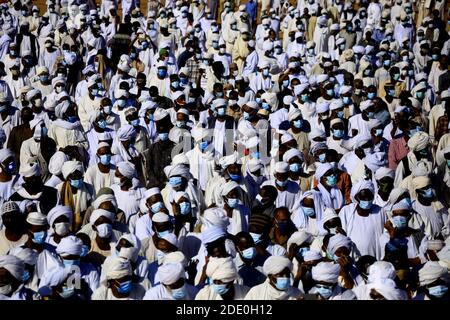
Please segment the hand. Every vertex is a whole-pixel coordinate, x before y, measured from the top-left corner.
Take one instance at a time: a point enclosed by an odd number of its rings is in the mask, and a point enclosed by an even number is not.
[[[298,249],[298,245],[294,243],[295,244],[291,244],[291,245],[288,249],[288,257],[290,260],[294,260],[293,259],[296,255],[296,253]]]
[[[388,232],[391,238],[393,238],[395,235],[395,228],[390,220],[386,221],[386,222],[384,226]]]

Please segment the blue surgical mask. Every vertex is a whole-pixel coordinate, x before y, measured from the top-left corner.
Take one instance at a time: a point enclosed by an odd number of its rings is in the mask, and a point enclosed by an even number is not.
[[[217,110],[217,114],[220,116],[224,116],[226,113],[226,108],[218,108]]]
[[[300,129],[302,127],[302,123],[303,123],[302,119],[297,120],[293,121],[293,124],[295,128]]]
[[[342,138],[344,135],[344,130],[334,129],[333,130],[333,136],[337,138]]]
[[[98,127],[102,129],[105,129],[107,126],[107,124],[105,120],[101,120],[97,122]]]
[[[249,113],[244,111],[243,114],[243,116],[245,120],[249,120],[250,118],[250,114]]]
[[[288,180],[283,181],[279,181],[277,178],[276,183],[279,187],[285,187],[287,185],[288,181]]]
[[[62,292],[58,292],[59,295],[64,299],[66,299],[72,296],[75,292],[75,287],[68,287],[64,286],[62,289]]]
[[[346,96],[344,96],[343,99],[342,98],[344,104],[349,105],[352,103],[352,99],[350,97]]]
[[[241,175],[237,174],[233,174],[229,173],[230,179],[233,181],[239,181],[241,177]]]
[[[131,121],[130,120],[130,124],[134,127],[138,127],[140,123],[140,120],[139,119],[135,119]]]
[[[242,257],[247,260],[253,260],[255,258],[256,254],[256,247],[250,247],[246,249],[242,251],[241,250]]]
[[[261,236],[263,235],[259,234],[250,232],[249,233],[253,240],[256,245],[258,243],[261,242]]]
[[[326,92],[328,96],[334,97],[335,91],[334,93],[334,89],[328,89]]]
[[[269,110],[270,109],[270,105],[266,102],[262,102],[262,108],[265,110]]]
[[[186,121],[176,121],[176,125],[178,128],[182,128],[185,127],[186,123]]]
[[[315,209],[311,207],[302,207],[303,211],[304,212],[306,216],[310,217],[314,217],[316,213],[315,214]]]
[[[260,159],[260,152],[252,152],[251,155],[252,158],[256,159]]]
[[[256,103],[261,104],[262,99],[260,97],[256,97],[258,98],[255,98]]]
[[[368,95],[367,94],[369,100],[373,100],[375,97],[376,96],[375,93],[371,92],[369,92]]]
[[[262,70],[262,73],[264,76],[268,76],[269,74],[269,69],[266,68]]]
[[[309,94],[301,94],[301,101],[303,102],[307,102],[309,99]]]
[[[319,160],[319,162],[324,163],[326,158],[326,154],[324,153],[323,153],[318,156]]]
[[[182,178],[177,176],[178,177],[170,177],[169,180],[169,184],[172,186],[176,186],[181,185],[182,181]]]
[[[159,69],[158,72],[158,76],[161,78],[165,78],[167,74],[167,70],[163,69]]]
[[[336,114],[338,118],[343,119],[344,117],[344,111],[338,111]]]
[[[395,90],[394,89],[390,89],[389,91],[388,89],[388,94],[393,97],[395,97]]]
[[[442,298],[447,292],[448,291],[448,287],[443,285],[437,285],[439,286],[435,286],[428,288],[428,293],[433,296],[437,298]]]
[[[77,122],[79,120],[78,116],[69,116],[67,119],[68,122],[73,123]]]
[[[189,202],[183,202],[179,204],[180,208],[180,212],[182,215],[186,215],[190,213],[191,209],[191,206]]]
[[[176,300],[180,300],[185,298],[187,294],[186,286],[184,284],[181,288],[173,289],[171,289],[172,297]]]
[[[171,232],[172,234],[171,230],[164,230],[166,231],[162,231],[157,233],[159,238],[162,238],[170,234]],[[161,250],[157,250],[157,254],[158,260],[163,259],[165,256],[164,252],[160,251]],[[161,261],[162,263],[162,260]]]
[[[116,100],[116,103],[119,108],[121,108],[125,107],[127,101],[124,99],[120,99]]]
[[[294,163],[289,165],[289,170],[292,172],[300,172],[301,170],[301,165],[298,163]]]
[[[383,133],[383,129],[376,129],[375,132],[375,136],[379,136],[378,137],[382,135]]]
[[[24,272],[22,276],[22,282],[25,283],[30,279],[30,275],[28,270],[24,270]]]
[[[386,66],[390,66],[391,61],[390,60],[386,60],[382,63]]]
[[[34,232],[33,235],[32,241],[37,244],[41,244],[44,243],[47,235],[47,232],[45,231],[42,231],[38,232]]]
[[[425,190],[421,193],[423,197],[429,199],[434,197],[434,192],[433,188],[429,188]]]
[[[447,166],[448,167],[450,168],[450,160],[446,160]]]
[[[437,61],[439,59],[439,55],[437,54],[432,54],[432,59],[433,61]]]
[[[163,133],[159,133],[158,136],[161,141],[166,141],[168,139],[169,135],[169,134],[165,132]]]
[[[359,205],[361,209],[366,210],[370,209],[372,207],[373,201],[374,200],[359,200]]]
[[[285,87],[285,88],[289,86],[289,80],[284,80],[282,83],[283,87]]]
[[[403,216],[396,216],[392,217],[392,222],[395,228],[396,228],[401,230],[406,228],[408,224],[407,218]]]
[[[277,289],[281,291],[287,291],[290,287],[291,286],[290,282],[290,278],[288,277],[278,277],[277,279],[276,277],[276,282],[275,284]]]
[[[232,208],[236,208],[239,204],[239,199],[235,198],[231,198],[227,199],[227,204]]]
[[[80,257],[84,257],[88,255],[86,254],[88,254],[90,250],[89,246],[85,245],[82,245],[82,249],[81,252]]]
[[[300,257],[304,257],[305,254],[309,251],[311,250],[307,247],[301,247],[303,248],[299,248],[298,251],[297,255]]]
[[[163,202],[160,201],[155,203],[150,207],[152,212],[155,213],[161,212],[160,211],[163,207],[164,209],[164,205]]]
[[[336,175],[331,175],[326,177],[326,182],[328,186],[332,187],[336,186],[337,182],[337,178]]]
[[[130,292],[131,290],[132,283],[130,279],[129,281],[127,281],[120,283],[120,285],[117,289],[118,292],[122,294],[126,294]]]
[[[175,81],[171,83],[171,86],[176,89],[177,88],[179,87],[179,81]]]
[[[105,154],[100,156],[100,162],[104,165],[109,165],[111,160],[111,154]]]
[[[393,77],[394,80],[399,80],[400,78],[400,74],[394,74]]]
[[[424,92],[420,92],[420,91],[416,93],[416,98],[420,100],[421,100],[425,97],[425,93]]]
[[[79,259],[77,260],[69,260],[63,259],[63,263],[65,267],[71,267],[75,265],[76,266],[78,266],[80,264],[80,260]]]
[[[74,180],[71,179],[70,181],[70,185],[75,188],[78,189],[80,189],[83,183],[83,180],[82,179],[78,179]]]
[[[204,141],[200,143],[199,142],[199,147],[202,151],[206,150],[209,145],[209,141]]]
[[[212,285],[215,292],[220,295],[226,294],[229,290],[229,288],[227,284],[217,284],[213,283]]]
[[[374,112],[368,112],[367,115],[369,119],[373,119],[374,117]]]
[[[317,292],[318,293],[324,298],[327,299],[332,296],[332,288],[328,286],[316,286]]]

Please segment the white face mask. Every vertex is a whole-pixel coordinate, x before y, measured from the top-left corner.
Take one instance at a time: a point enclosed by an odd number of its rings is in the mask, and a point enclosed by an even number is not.
[[[220,53],[224,54],[226,52],[226,48],[221,48],[219,49]]]
[[[42,99],[36,99],[34,103],[35,106],[37,107],[41,107],[42,105]]]
[[[138,252],[137,248],[132,247],[128,248],[122,247],[118,255],[119,256],[134,262],[137,258],[138,256]]]
[[[63,223],[56,223],[55,226],[54,231],[55,229],[55,233],[62,237],[68,234],[69,232],[70,224],[66,222],[61,222]]]
[[[108,223],[104,223],[97,226],[96,227],[97,231],[97,235],[101,238],[109,238],[112,232],[112,225]]]

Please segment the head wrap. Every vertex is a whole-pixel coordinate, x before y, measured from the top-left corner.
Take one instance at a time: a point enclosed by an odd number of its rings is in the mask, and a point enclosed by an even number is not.
[[[299,246],[306,242],[309,243],[313,242],[312,241],[312,235],[306,232],[307,231],[300,230],[302,231],[298,231],[294,232],[288,240],[287,243],[287,248],[289,248],[291,244],[295,244]]]
[[[312,270],[312,276],[313,280],[317,281],[321,281],[329,283],[337,283],[340,271],[340,265],[332,262],[320,262],[320,263],[313,267]]]
[[[287,268],[291,271],[292,271],[293,266],[291,261],[286,257],[282,256],[271,256],[265,260],[263,267],[263,271],[266,276],[270,275],[274,275],[279,273],[283,271],[286,267]]]
[[[428,134],[422,131],[420,131],[416,133],[408,140],[408,146],[411,152],[412,151],[418,151],[426,148],[426,147],[430,145],[430,139]]]
[[[396,271],[392,263],[385,261],[377,261],[368,267],[368,281],[369,283],[374,282],[376,282],[380,280],[389,279],[393,280],[396,276]]]
[[[224,258],[216,258],[212,257],[210,258],[207,266],[206,271],[207,276],[213,280],[220,280],[226,283],[233,282],[237,278],[238,274],[237,269],[232,257],[231,256]]]
[[[166,254],[163,260],[163,264],[176,263],[180,263],[185,267],[187,266],[187,262],[188,262],[184,254],[180,251],[176,251],[174,252],[173,252]]]
[[[39,212],[30,212],[27,217],[25,221],[32,225],[43,226],[47,225],[47,217],[41,213]]]
[[[112,212],[102,209],[96,209],[92,212],[89,222],[93,225],[101,216],[108,218],[112,223],[115,219],[115,214]]]
[[[333,236],[329,238],[329,242],[327,248],[329,252],[334,254],[339,248],[344,247],[345,247],[350,250],[351,248],[352,242],[350,238],[339,233],[338,233]]]
[[[214,226],[209,226],[211,227],[206,227],[202,232],[201,234],[203,243],[206,244],[210,243],[216,240],[226,236],[226,232],[222,227]]]
[[[21,282],[24,271],[24,262],[20,259],[17,257],[13,255],[2,255],[4,256],[0,256],[0,268],[4,268],[15,278]]]
[[[395,178],[395,171],[389,168],[383,167],[379,167],[375,172],[375,180],[379,181],[380,180],[385,177],[389,177],[393,179]]]
[[[132,178],[136,177],[136,170],[134,165],[128,162],[122,161],[117,164],[117,168],[122,175],[129,179],[134,179]]]
[[[160,266],[157,271],[158,277],[161,283],[165,285],[170,285],[174,283],[180,279],[185,277],[185,273],[184,266],[180,263],[168,263]]]
[[[364,180],[362,179],[352,186],[351,191],[351,199],[356,202],[355,198],[358,193],[363,190],[367,189],[370,190],[374,195],[374,186],[372,182],[368,180]]]
[[[333,169],[332,165],[328,163],[320,163],[317,168],[315,173],[315,177],[318,182],[320,182],[320,180],[325,173]]]
[[[61,239],[60,243],[58,244],[56,248],[56,252],[62,257],[72,255],[80,256],[81,255],[83,243],[81,239],[73,235],[69,235]]]
[[[26,264],[33,266],[36,264],[38,257],[39,253],[35,250],[27,247],[17,246],[16,246],[9,251],[9,255],[12,255],[17,257],[20,259]]]
[[[236,188],[239,188],[239,184],[234,181],[229,181],[223,185],[221,189],[221,194],[222,196],[226,196],[227,194]]]
[[[421,286],[425,286],[434,282],[439,279],[441,279],[445,281],[447,281],[449,276],[447,268],[441,266],[438,262],[434,261],[427,261],[423,267],[419,270],[419,281]]]
[[[129,260],[116,256],[109,256],[105,261],[102,267],[102,271],[104,272],[105,277],[102,281],[102,284],[106,286],[108,280],[118,279],[122,278],[126,276],[132,276],[132,270]]]
[[[62,216],[66,216],[69,220],[70,223],[72,220],[73,212],[70,206],[67,206],[57,205],[48,212],[47,217],[48,223],[50,227],[52,227],[54,222],[58,217]]]
[[[63,175],[64,179],[67,180],[68,176],[76,171],[80,171],[82,173],[84,172],[82,163],[78,161],[68,161],[64,163],[61,170]]]

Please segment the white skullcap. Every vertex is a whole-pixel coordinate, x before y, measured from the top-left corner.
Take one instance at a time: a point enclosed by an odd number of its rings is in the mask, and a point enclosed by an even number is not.
[[[89,221],[92,226],[100,217],[105,217],[109,219],[112,223],[115,219],[115,214],[112,212],[102,209],[94,209],[92,213]]]
[[[1,256],[0,257],[0,268],[4,268],[15,278],[21,282],[22,282],[22,278],[24,271],[24,262],[20,259],[17,257],[13,255],[3,255]]]
[[[308,250],[304,255],[303,257],[305,262],[320,260],[322,258],[321,253],[315,250]]]
[[[290,237],[287,242],[287,248],[289,249],[291,245],[291,244],[295,244],[299,246],[306,242],[308,244],[312,242],[312,235],[303,230],[299,231],[297,231],[293,233]]]
[[[50,227],[53,227],[53,224],[55,220],[61,216],[66,216],[70,222],[72,221],[73,213],[73,212],[70,206],[67,206],[57,205],[48,212],[47,216],[47,220]]]
[[[290,149],[284,153],[283,158],[283,162],[289,163],[287,162],[291,161],[289,160],[295,157],[299,157],[299,158],[303,163],[304,159],[303,153],[302,153],[297,149],[292,148]]]
[[[173,233],[169,233],[165,235],[160,238],[163,239],[171,244],[176,247],[178,247],[178,240],[177,236]]]
[[[170,285],[174,283],[180,279],[185,277],[185,273],[184,266],[180,263],[168,263],[160,266],[157,271],[158,277],[161,283],[165,285]]]
[[[396,271],[392,263],[385,261],[377,261],[368,267],[368,282],[375,282],[380,280],[389,279],[393,280],[396,276]]]
[[[210,279],[215,280],[220,280],[223,282],[228,283],[232,282],[237,278],[238,274],[237,269],[232,257],[231,257],[221,258],[210,257],[206,270],[206,274]]]
[[[202,240],[203,243],[206,244],[210,243],[218,239],[226,236],[226,232],[223,227],[215,226],[211,226],[204,229],[201,234]]]
[[[134,179],[132,178],[136,177],[136,170],[134,165],[128,162],[122,161],[117,164],[117,171],[118,169],[120,173],[129,179]]]
[[[239,184],[234,181],[228,181],[228,182],[224,184],[221,188],[221,194],[222,196],[226,196],[228,193],[237,188],[239,188]]]
[[[284,162],[277,162],[275,165],[275,172],[278,173],[284,173],[289,172],[289,167],[288,163]]]
[[[419,281],[421,286],[425,286],[434,282],[439,279],[441,279],[445,281],[447,281],[449,274],[447,268],[441,266],[438,262],[434,261],[427,261],[423,267],[419,270]]]
[[[144,199],[147,199],[155,195],[160,194],[160,189],[158,187],[155,187],[151,188],[145,191],[144,195]]]
[[[157,212],[159,213],[155,213],[152,217],[152,221],[156,223],[164,223],[169,221],[170,219],[169,215],[165,213],[161,212]]]
[[[283,271],[287,267],[291,272],[293,267],[292,263],[287,257],[283,256],[271,256],[265,260],[263,267],[263,271],[266,276],[270,275],[274,275],[279,273]]]
[[[327,248],[328,251],[333,254],[341,247],[345,247],[350,250],[351,248],[352,242],[350,238],[339,233],[336,234],[329,238],[329,242]]]
[[[27,215],[26,222],[32,225],[43,226],[47,225],[47,220],[46,216],[39,212],[31,212]]]
[[[56,248],[56,252],[62,257],[72,255],[80,256],[81,255],[83,243],[81,239],[73,235],[69,235],[61,239],[60,243],[58,244]]]
[[[339,218],[339,217],[336,212],[335,209],[331,208],[325,208],[325,210],[323,212],[322,223],[325,224],[326,222],[331,220],[335,218]]]
[[[80,171],[82,173],[84,172],[82,163],[79,161],[68,161],[64,163],[62,167],[62,174],[65,180],[67,180],[68,176],[76,171]]]
[[[320,263],[313,267],[312,270],[312,276],[313,280],[317,281],[321,281],[329,283],[337,283],[340,271],[340,265],[332,262],[320,262]]]

